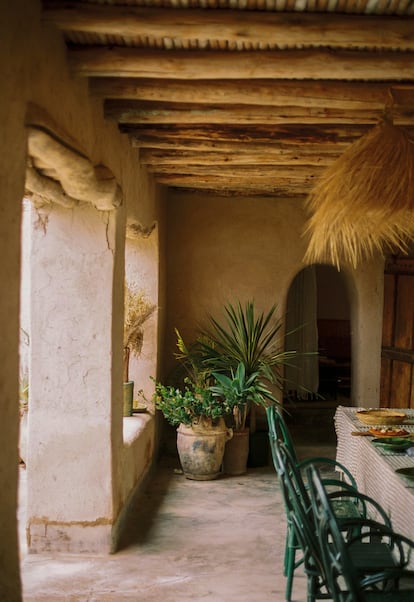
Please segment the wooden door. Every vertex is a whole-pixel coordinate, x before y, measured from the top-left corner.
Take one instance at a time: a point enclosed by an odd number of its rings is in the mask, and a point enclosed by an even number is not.
[[[381,381],[380,403],[381,407],[405,407],[414,408],[414,257],[394,257],[386,263],[384,287],[384,304],[382,350]]]

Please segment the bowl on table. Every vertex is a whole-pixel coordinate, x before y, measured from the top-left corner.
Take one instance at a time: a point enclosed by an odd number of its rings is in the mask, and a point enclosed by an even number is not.
[[[372,443],[376,446],[382,448],[386,451],[397,453],[403,453],[414,444],[406,438],[398,437],[380,437],[372,440]]]
[[[376,409],[360,410],[355,413],[358,419],[365,424],[373,426],[403,424],[407,419],[407,415],[405,412],[401,411],[378,408]]]

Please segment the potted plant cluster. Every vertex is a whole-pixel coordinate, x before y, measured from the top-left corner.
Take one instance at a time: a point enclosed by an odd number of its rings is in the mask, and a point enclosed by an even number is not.
[[[254,436],[256,407],[279,402],[271,390],[282,390],[284,381],[283,368],[296,355],[296,351],[283,351],[283,321],[276,316],[276,304],[266,312],[257,311],[253,301],[248,301],[243,305],[239,303],[225,305],[220,319],[210,315],[198,341],[204,365],[212,368],[218,384],[216,394],[237,396],[241,402],[237,405],[241,408],[234,413],[234,435],[232,440],[226,447],[224,461],[226,474],[236,474],[246,471],[247,461],[242,464],[242,457],[247,458],[249,451],[249,440]],[[238,414],[242,416],[242,420],[238,420]],[[245,426],[248,419],[249,427]]]
[[[247,302],[245,306],[228,304],[224,309],[225,321],[221,322],[209,315],[208,326],[202,330],[192,345],[187,347],[176,329],[178,351],[175,355],[187,374],[184,387],[166,387],[160,384],[156,385],[155,406],[162,411],[168,421],[179,426],[177,434],[177,447],[179,447],[182,433],[195,429],[200,435],[200,426],[214,420],[219,420],[221,431],[232,427],[233,437],[225,436],[228,440],[223,455],[227,474],[241,474],[246,471],[249,436],[246,422],[251,410],[257,405],[263,406],[279,402],[270,389],[273,385],[280,386],[283,381],[281,368],[295,355],[294,351],[284,352],[280,347],[282,322],[275,318],[275,306],[267,313],[256,314],[253,302]],[[232,455],[244,457],[233,469],[230,459]],[[244,439],[243,451],[232,451],[232,446],[239,447],[238,439]],[[209,407],[208,420],[202,417]],[[185,454],[189,459],[189,447]]]
[[[156,307],[148,299],[143,291],[134,292],[125,284],[124,303],[124,326],[123,349],[123,416],[131,416],[133,412],[134,381],[129,380],[129,365],[131,353],[139,357],[142,350],[144,335],[143,325],[153,313]]]
[[[226,442],[232,437],[232,430],[228,428],[224,420],[223,416],[231,410],[226,401],[215,397],[208,386],[199,386],[186,377],[184,387],[180,388],[172,385],[167,386],[157,383],[155,389],[155,406],[162,411],[166,419],[173,425],[177,426],[177,448],[182,469],[186,478],[196,480],[209,480],[217,478],[220,474],[224,451]]]

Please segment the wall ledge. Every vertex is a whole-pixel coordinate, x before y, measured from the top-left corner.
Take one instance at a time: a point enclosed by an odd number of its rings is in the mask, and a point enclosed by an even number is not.
[[[148,427],[155,419],[154,415],[148,412],[149,413],[142,413],[136,414],[130,417],[123,417],[123,440],[124,446],[131,446]]]

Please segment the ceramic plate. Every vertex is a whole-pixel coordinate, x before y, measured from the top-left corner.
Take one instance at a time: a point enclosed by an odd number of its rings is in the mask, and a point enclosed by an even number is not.
[[[389,427],[379,427],[375,428],[370,428],[368,432],[376,437],[410,437],[410,432],[404,429],[393,429]]]
[[[372,443],[377,446],[391,451],[404,453],[403,452],[407,449],[413,445],[413,443],[405,438],[397,437],[383,437],[379,438],[372,439]]]
[[[410,480],[414,480],[414,467],[408,467],[404,468],[396,469],[395,472],[401,476],[405,477],[405,478]]]

